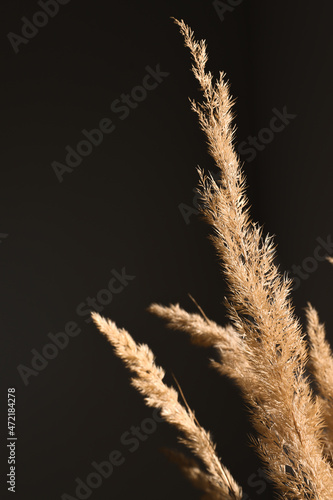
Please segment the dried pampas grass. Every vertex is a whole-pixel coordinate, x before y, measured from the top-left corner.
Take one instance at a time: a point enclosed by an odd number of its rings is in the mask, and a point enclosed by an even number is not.
[[[300,324],[294,313],[290,298],[291,281],[280,274],[274,263],[274,245],[271,236],[263,237],[262,229],[251,220],[245,192],[245,182],[238,156],[233,145],[232,104],[228,85],[222,72],[215,82],[211,73],[206,71],[207,54],[205,41],[196,41],[192,30],[182,21],[175,20],[192,55],[192,70],[200,85],[204,101],[191,103],[207,139],[209,151],[219,169],[221,178],[218,183],[199,169],[201,201],[201,212],[213,229],[212,239],[218,255],[228,288],[227,308],[230,322],[222,328],[203,314],[189,314],[177,305],[164,306],[153,303],[148,310],[166,320],[168,327],[186,332],[194,343],[216,349],[219,360],[211,363],[221,374],[229,376],[238,386],[250,411],[250,417],[256,433],[253,443],[267,473],[281,499],[333,500],[333,360],[331,350],[325,338],[325,331],[314,308],[310,305],[306,308],[309,349]],[[155,365],[153,352],[145,345],[137,345],[127,331],[119,328],[112,322],[93,312],[92,317],[97,326],[107,337],[117,354],[134,374],[131,382],[143,395],[148,405],[160,409],[164,419],[180,431],[180,439],[199,460],[190,459],[181,453],[167,452],[171,459],[176,462],[195,486],[204,491],[206,499],[242,499],[242,490],[218,458],[209,433],[201,427],[190,408],[182,406],[178,400],[178,392],[163,383],[164,371]],[[307,368],[315,381],[317,393],[312,391]]]

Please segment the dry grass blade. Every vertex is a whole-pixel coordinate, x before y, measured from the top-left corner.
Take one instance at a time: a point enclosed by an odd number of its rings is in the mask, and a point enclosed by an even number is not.
[[[324,324],[320,323],[317,311],[308,303],[306,310],[307,326],[307,332],[310,340],[309,359],[308,366],[314,378],[320,397],[326,427],[325,440],[325,451],[330,460],[333,461],[333,358],[330,346],[326,339],[325,327]]]
[[[310,340],[309,361],[308,365],[314,377],[318,390],[322,397],[326,399],[333,409],[333,358],[331,348],[326,339],[325,327],[324,324],[320,323],[317,311],[308,303],[306,310],[307,326],[307,332]]]
[[[169,307],[154,303],[148,307],[148,311],[166,320],[168,328],[183,331],[189,334],[192,342],[205,347],[209,347],[219,345],[229,350],[233,345],[236,349],[240,343],[240,339],[237,333],[231,325],[224,327],[219,326],[218,324],[195,313],[188,313],[177,304],[168,306]]]
[[[180,441],[186,445],[204,464],[208,473],[219,490],[221,500],[242,500],[242,491],[226,468],[220,462],[215,452],[215,446],[212,442],[209,433],[199,426],[192,411],[183,407],[178,400],[178,394],[175,389],[163,383],[164,373],[162,368],[155,365],[154,355],[146,344],[137,344],[126,330],[118,328],[114,322],[104,318],[97,313],[92,313],[92,318],[99,329],[107,338],[114,348],[116,354],[124,361],[126,365],[136,375],[131,380],[132,385],[143,394],[148,405],[160,409],[162,417],[168,422],[176,427],[182,434]]]
[[[189,334],[193,343],[205,347],[215,347],[219,356],[220,361],[211,360],[211,364],[221,374],[233,379],[243,390],[244,384],[251,385],[252,376],[250,366],[247,360],[245,351],[246,345],[233,326],[229,324],[224,327],[220,326],[212,320],[194,313],[189,313],[184,310],[177,304],[168,306],[164,306],[157,304],[150,304],[148,311],[166,320],[168,327],[175,330],[183,331]]]
[[[206,67],[208,59],[205,40],[197,41],[192,30],[182,21],[175,20],[192,55],[192,70],[200,85],[203,97],[202,102],[191,102],[207,141],[209,151],[220,172],[220,180],[216,181],[199,170],[200,210],[213,229],[212,237],[228,287],[228,296],[225,301],[231,323],[223,328],[209,319],[198,305],[201,314],[189,314],[176,304],[168,307],[153,303],[148,310],[165,319],[169,327],[188,333],[195,344],[217,349],[220,362],[212,361],[213,366],[236,381],[242,391],[256,434],[252,441],[263,463],[266,474],[277,490],[280,498],[286,500],[333,500],[333,359],[330,347],[326,340],[324,327],[319,321],[317,313],[309,303],[307,310],[308,334],[311,346],[308,352],[304,336],[290,299],[291,281],[280,273],[274,262],[275,248],[271,236],[263,237],[262,228],[251,220],[245,190],[245,179],[233,142],[234,132],[232,110],[233,101],[223,72],[216,81]],[[180,453],[169,453],[190,480],[205,493],[205,500],[242,500],[242,490],[218,458],[210,434],[201,427],[188,405],[177,381],[178,389],[184,400],[185,408],[178,400],[178,392],[163,382],[164,370],[156,365],[153,353],[146,344],[136,344],[128,332],[96,313],[91,314],[100,331],[105,334],[117,354],[134,374],[131,382],[143,395],[147,404],[161,410],[161,415],[181,433],[180,441],[200,460],[200,464]],[[312,373],[320,395],[314,396],[306,372],[307,365]],[[333,257],[326,258],[333,265]]]
[[[274,263],[274,246],[271,237],[262,238],[262,229],[250,220],[248,203],[244,193],[245,181],[233,143],[234,132],[231,109],[233,103],[223,72],[214,83],[211,73],[206,71],[207,54],[205,42],[195,40],[192,30],[182,21],[176,21],[193,58],[192,70],[200,85],[203,95],[203,103],[192,102],[192,108],[197,113],[201,127],[207,138],[209,151],[221,173],[220,184],[200,172],[201,213],[214,229],[213,239],[228,285],[229,297],[226,303],[231,321],[246,343],[246,357],[255,375],[256,388],[244,385],[244,397],[252,408],[252,420],[258,436],[257,449],[266,466],[269,477],[283,498],[329,500],[333,499],[333,479],[330,465],[324,457],[322,444],[323,424],[321,407],[313,395],[305,374],[307,358],[306,346],[298,320],[294,316],[289,296],[291,282],[280,275]]]

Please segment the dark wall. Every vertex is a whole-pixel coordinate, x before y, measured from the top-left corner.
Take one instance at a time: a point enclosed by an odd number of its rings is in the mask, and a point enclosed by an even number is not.
[[[54,1],[44,2],[52,15],[36,15],[44,1],[3,0],[1,5],[2,89],[2,123],[0,225],[1,304],[0,315],[3,344],[1,351],[1,406],[6,407],[7,387],[16,388],[17,498],[40,500],[84,498],[76,495],[76,477],[83,481],[115,450],[121,452],[122,462],[86,499],[144,499],[199,498],[199,494],[159,451],[162,446],[177,447],[177,435],[167,424],[151,422],[152,412],[129,382],[129,374],[105,339],[89,321],[89,310],[96,308],[128,330],[137,341],[149,344],[156,355],[157,363],[167,370],[166,382],[174,385],[173,373],[201,424],[212,432],[220,456],[252,500],[271,498],[269,486],[261,476],[260,464],[250,446],[248,416],[236,387],[209,368],[210,352],[192,346],[183,334],[167,330],[162,322],[145,311],[150,302],[179,303],[189,311],[196,311],[187,293],[191,293],[209,316],[223,325],[226,321],[223,299],[226,291],[206,225],[193,213],[187,219],[179,208],[192,207],[197,178],[196,165],[216,172],[188,99],[199,97],[197,85],[190,71],[190,57],[170,16],[184,19],[195,31],[197,38],[206,38],[210,57],[208,67],[217,77],[219,69],[226,71],[236,103],[237,142],[247,177],[253,217],[275,236],[280,267],[295,277],[293,297],[297,315],[304,321],[304,307],[309,300],[318,310],[333,341],[332,289],[333,267],[312,256],[319,245],[318,255],[333,254],[332,235],[332,39],[330,2],[295,1],[291,2],[225,1],[226,12],[210,1],[59,1],[57,13]],[[96,145],[82,144],[86,133],[101,126],[105,129],[90,138]],[[285,113],[279,131],[269,132],[273,117]],[[117,274],[130,276],[110,282],[116,291],[112,295],[101,292]],[[44,347],[63,331],[61,348]],[[125,105],[116,100],[131,92],[138,100]],[[147,431],[135,442],[133,426],[142,426]],[[1,435],[6,439],[6,414],[1,419]],[[144,81],[152,87],[145,94],[137,88]],[[7,473],[6,450],[0,468]],[[79,147],[80,156],[65,157]],[[1,487],[9,496],[3,474]],[[39,358],[43,352],[54,359]]]

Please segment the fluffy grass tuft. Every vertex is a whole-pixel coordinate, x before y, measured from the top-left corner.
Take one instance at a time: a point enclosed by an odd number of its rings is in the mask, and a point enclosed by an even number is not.
[[[333,357],[317,313],[311,305],[306,308],[307,332],[310,343],[308,348],[299,320],[295,317],[290,297],[291,281],[281,274],[274,263],[275,249],[272,238],[268,235],[264,237],[262,228],[251,220],[245,189],[245,179],[233,142],[234,132],[232,110],[233,101],[223,72],[215,81],[210,71],[206,71],[207,53],[205,40],[197,41],[192,30],[182,21],[175,20],[192,57],[192,71],[200,86],[203,98],[201,102],[190,101],[206,137],[209,151],[220,173],[219,183],[199,169],[200,210],[212,229],[212,238],[228,288],[228,296],[225,301],[230,322],[223,327],[210,320],[200,309],[201,315],[187,313],[177,304],[168,307],[153,303],[148,310],[166,320],[168,327],[188,333],[192,342],[205,347],[215,347],[219,361],[212,360],[213,366],[222,374],[231,378],[241,390],[255,431],[252,442],[280,498],[292,500],[333,500],[332,458],[333,454]],[[192,410],[179,404],[177,391],[163,383],[164,371],[155,364],[153,354],[146,345],[138,345],[126,330],[118,328],[113,322],[93,313],[94,322],[107,337],[117,354],[135,375],[130,381],[142,393],[148,406],[159,408],[164,419],[178,429],[182,441],[199,461],[187,457],[179,452],[168,452],[168,456],[174,460],[191,482],[205,493],[204,499],[242,499],[242,490],[218,458],[209,433],[200,426]],[[309,372],[315,381],[316,393],[312,390]]]

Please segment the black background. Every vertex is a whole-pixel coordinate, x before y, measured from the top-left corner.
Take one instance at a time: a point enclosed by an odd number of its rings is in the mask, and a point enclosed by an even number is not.
[[[1,286],[1,334],[4,344],[1,350],[1,408],[6,409],[7,387],[16,387],[17,433],[17,499],[60,499],[64,492],[75,497],[75,477],[84,480],[93,470],[91,463],[105,461],[112,450],[119,449],[126,460],[89,498],[149,499],[196,498],[200,496],[174,466],[158,451],[161,446],[177,447],[176,432],[163,422],[132,454],[120,441],[121,435],[153,414],[129,382],[129,373],[96,328],[75,312],[78,305],[107,286],[112,268],[136,276],[102,312],[127,329],[138,342],[147,342],[166,371],[166,383],[173,384],[173,372],[201,424],[212,432],[219,455],[251,499],[273,497],[268,485],[258,479],[259,462],[249,444],[250,425],[238,390],[209,367],[210,352],[192,346],[184,334],[167,330],[162,322],[145,311],[150,302],[179,303],[189,311],[196,311],[187,294],[192,293],[209,317],[223,324],[227,321],[222,301],[226,291],[206,225],[194,214],[187,225],[179,209],[180,202],[191,206],[197,180],[196,165],[216,172],[188,99],[200,97],[190,67],[190,57],[170,16],[184,19],[194,30],[197,38],[206,38],[210,57],[208,67],[217,77],[219,69],[226,71],[234,97],[238,143],[269,125],[275,107],[298,116],[248,163],[243,157],[253,218],[263,224],[266,232],[274,233],[282,272],[312,256],[319,236],[326,241],[332,229],[332,39],[330,3],[309,1],[277,2],[243,1],[220,19],[212,1],[108,1],[80,2],[73,0],[59,8],[59,13],[16,53],[6,35],[10,32],[21,34],[23,16],[31,19],[40,8],[35,1],[2,0],[1,7],[2,86],[1,213],[0,238]],[[304,307],[309,300],[318,310],[332,340],[332,266],[320,261],[317,269],[292,293],[297,315],[304,320]],[[66,144],[75,147],[83,138],[81,130],[96,128],[101,118],[111,118],[117,128],[59,183],[51,164],[56,161],[64,163]],[[40,352],[49,341],[47,334],[61,332],[68,321],[76,321],[81,331],[63,351],[25,385],[17,370],[18,365],[31,366],[32,348]],[[170,74],[123,120],[110,110],[110,103],[142,82],[147,66],[157,67]],[[10,497],[6,489],[6,412],[1,412],[2,492]]]

